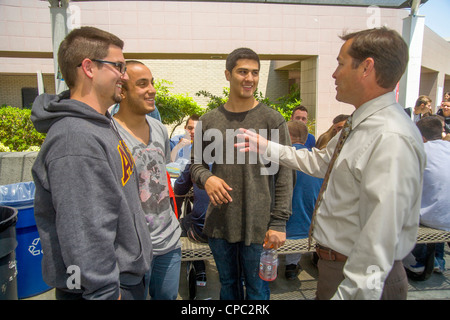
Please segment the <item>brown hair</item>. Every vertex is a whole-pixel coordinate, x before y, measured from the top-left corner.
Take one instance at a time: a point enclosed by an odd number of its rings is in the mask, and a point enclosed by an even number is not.
[[[416,123],[417,126],[423,137],[425,137],[428,141],[433,140],[437,140],[442,139],[443,125],[442,121],[440,120],[438,116],[430,116],[423,118]]]
[[[226,70],[227,70],[231,73],[234,68],[236,65],[238,60],[242,59],[246,59],[253,60],[258,62],[258,68],[260,68],[260,60],[258,54],[252,50],[248,48],[240,48],[236,49],[227,56],[226,63]]]
[[[125,62],[127,67],[134,64],[144,65],[145,67],[145,64],[140,61],[136,60],[128,60]],[[129,78],[128,80],[123,80],[122,85],[122,90],[123,88],[126,92],[127,91],[129,90],[128,83]]]
[[[415,107],[419,107],[422,104],[428,105],[426,104],[431,103],[432,103],[432,102],[431,98],[425,95],[421,95],[421,97],[420,95],[416,101]]]
[[[308,136],[308,129],[305,123],[301,121],[297,120],[291,120],[287,122],[287,125],[289,133],[292,138],[292,140],[298,140],[301,144],[305,144],[306,141]]]
[[[405,70],[409,59],[408,46],[397,31],[382,27],[352,33],[343,35],[340,38],[345,41],[354,39],[348,52],[353,59],[353,68],[357,67],[367,58],[373,58],[376,75],[377,84],[381,87],[387,89],[393,89],[399,81]]]
[[[345,121],[351,116],[347,114],[339,114],[339,115],[335,117],[332,121],[333,124],[336,124],[340,122]]]
[[[187,127],[190,120],[195,121],[199,121],[200,117],[200,116],[196,114],[192,114],[187,120],[185,126],[186,127]]]
[[[302,105],[298,105],[292,110],[292,114],[294,114],[297,110],[306,111],[304,112],[308,113],[308,111],[306,107]]]
[[[124,42],[116,36],[108,32],[92,27],[85,26],[74,30],[69,33],[61,43],[58,52],[58,61],[61,72],[66,83],[69,88],[73,88],[75,86],[77,75],[76,69],[84,59],[102,59],[108,55],[109,46],[113,45],[123,49]]]

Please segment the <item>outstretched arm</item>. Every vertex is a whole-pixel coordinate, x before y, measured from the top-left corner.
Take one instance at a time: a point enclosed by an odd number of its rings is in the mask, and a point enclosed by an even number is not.
[[[253,131],[242,128],[238,129],[243,133],[237,135],[238,139],[244,140],[244,142],[236,143],[235,146],[240,152],[255,152],[260,154],[264,154],[267,148],[268,140],[264,138],[258,134]]]

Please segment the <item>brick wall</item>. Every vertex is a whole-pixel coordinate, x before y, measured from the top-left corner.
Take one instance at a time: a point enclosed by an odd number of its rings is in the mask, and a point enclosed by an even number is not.
[[[208,100],[202,97],[198,97],[194,94],[201,90],[205,90],[215,95],[222,96],[223,87],[229,87],[229,84],[225,77],[225,60],[141,60],[149,67],[155,79],[163,79],[173,82],[171,93],[187,94],[191,97],[202,107],[206,107]],[[288,93],[288,75],[287,71],[274,71],[273,66],[270,61],[261,61],[261,70],[258,90],[273,100]]]
[[[24,87],[30,87],[37,88],[37,75],[6,75],[2,74],[0,77],[0,105],[6,104],[18,108],[22,108],[22,93],[21,89]],[[44,88],[47,93],[54,93],[55,91],[53,75],[44,75]]]

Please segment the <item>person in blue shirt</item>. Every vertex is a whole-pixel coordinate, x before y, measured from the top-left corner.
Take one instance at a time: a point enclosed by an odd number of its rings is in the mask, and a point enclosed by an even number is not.
[[[156,105],[155,106],[155,110],[149,113],[148,115],[153,118],[158,119],[156,120],[162,121],[161,118],[160,112],[159,111]]]
[[[174,183],[174,193],[178,196],[187,195],[192,187],[193,191],[193,201],[192,212],[186,213],[184,217],[180,219],[180,224],[183,232],[192,242],[207,243],[209,238],[203,234],[203,228],[207,209],[210,201],[207,193],[204,189],[200,189],[192,180],[190,173],[190,164],[187,164],[185,168],[181,173]],[[205,262],[202,260],[197,260],[192,262],[195,270],[197,286],[206,286],[206,271]]]
[[[157,120],[162,121],[161,118],[158,108],[157,109],[156,105],[154,111],[151,112],[147,114],[149,116]],[[109,110],[111,115],[112,116],[118,112],[120,105],[118,102],[117,104],[113,105]]]
[[[299,105],[294,108],[291,116],[291,120],[297,120],[307,124],[308,118],[308,110],[303,105]],[[303,144],[310,150],[312,149],[311,148],[315,147],[316,141],[315,136],[309,133],[308,132],[306,142]]]
[[[171,157],[171,161],[174,162],[178,160],[176,159],[182,158],[190,160],[190,151],[192,146],[192,142],[194,138],[195,128],[200,116],[196,114],[192,114],[187,120],[184,128],[185,130],[185,134],[176,135],[170,139]]]
[[[300,171],[296,171],[296,180],[293,192],[292,203],[292,214],[286,225],[286,239],[300,239],[307,238],[315,205],[323,180],[323,179],[313,177]],[[292,145],[297,149],[307,148],[305,144],[308,134],[308,130],[306,125],[303,121],[297,120],[292,120],[287,122],[288,129],[291,139]],[[301,269],[299,265],[301,254],[288,254],[286,257],[286,264],[285,277],[289,280],[295,279],[298,275]]]
[[[209,204],[209,197],[204,189],[200,189],[192,180],[190,173],[190,165],[188,164],[174,183],[174,193],[177,195],[186,195],[193,187],[193,204],[192,211],[180,221],[184,231],[186,231],[188,236],[192,241],[207,243],[207,237],[202,233],[203,229],[206,212]]]
[[[436,115],[421,118],[416,124],[423,137],[425,151],[427,156],[427,160],[423,178],[423,187],[420,212],[420,224],[440,230],[450,231],[450,198],[447,193],[450,188],[450,171],[447,166],[450,161],[450,146],[449,142],[442,139],[442,120]],[[434,255],[434,265],[433,272],[442,273],[446,270],[445,266],[444,249],[445,243],[435,243],[435,253],[425,244],[419,242],[412,251],[412,258],[404,259],[404,263],[408,275],[411,279],[415,279],[431,269],[427,269],[427,262],[430,255]]]

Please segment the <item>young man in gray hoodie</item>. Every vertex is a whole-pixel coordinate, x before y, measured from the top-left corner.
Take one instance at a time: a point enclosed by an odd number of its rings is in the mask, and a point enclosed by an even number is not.
[[[32,121],[39,132],[47,133],[46,139],[32,169],[36,189],[35,200],[35,216],[43,250],[43,275],[45,283],[56,288],[56,299],[146,299],[145,275],[149,270],[152,256],[152,243],[140,203],[133,159],[125,143],[120,136],[107,110],[109,106],[120,101],[122,83],[127,77],[125,63],[122,51],[123,41],[110,33],[91,27],[83,27],[70,32],[59,47],[58,56],[61,71],[70,90],[57,95],[42,94],[36,99],[32,108]]]

